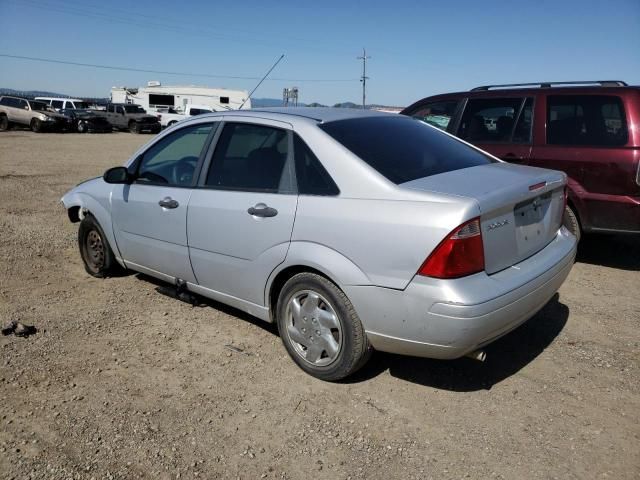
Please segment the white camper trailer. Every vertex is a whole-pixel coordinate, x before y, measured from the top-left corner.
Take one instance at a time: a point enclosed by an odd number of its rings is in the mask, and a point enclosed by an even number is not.
[[[182,112],[187,104],[196,104],[209,106],[214,111],[237,110],[242,104],[242,109],[251,109],[250,99],[245,102],[248,96],[248,92],[243,90],[234,90],[219,88],[213,88],[197,86],[165,86],[156,81],[149,81],[146,87],[133,88],[123,87],[111,87],[111,103],[127,103],[140,105],[149,112],[153,112],[160,108],[172,107]]]

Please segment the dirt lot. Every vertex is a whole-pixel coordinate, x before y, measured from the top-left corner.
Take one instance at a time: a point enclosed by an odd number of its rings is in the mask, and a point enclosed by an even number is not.
[[[640,240],[626,237],[586,237],[573,271],[557,297],[530,322],[486,349],[489,359],[483,364],[467,359],[449,362],[407,358],[377,353],[365,369],[345,384],[322,383],[302,373],[288,358],[273,327],[213,302],[200,309],[156,293],[157,282],[134,274],[100,281],[85,274],[76,247],[77,225],[71,224],[58,201],[66,189],[123,161],[150,136],[121,133],[107,135],[49,134],[14,131],[0,133],[0,321],[18,320],[36,326],[40,332],[30,338],[0,337],[0,477],[17,479],[232,478],[437,478],[559,478],[638,478],[640,474]],[[236,345],[242,354],[224,347]]]

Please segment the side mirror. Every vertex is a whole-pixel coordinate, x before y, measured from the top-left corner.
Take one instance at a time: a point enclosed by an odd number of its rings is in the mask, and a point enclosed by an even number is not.
[[[111,168],[106,171],[103,176],[103,180],[107,183],[112,184],[128,184],[132,183],[132,177],[126,167],[120,166]]]

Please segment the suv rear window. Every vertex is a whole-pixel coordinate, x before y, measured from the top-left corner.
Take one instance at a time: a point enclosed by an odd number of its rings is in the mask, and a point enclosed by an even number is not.
[[[494,162],[491,158],[421,121],[404,116],[390,117],[385,116],[360,118],[335,121],[319,125],[320,128],[392,182],[400,184],[417,179],[460,169],[487,164]]]
[[[621,98],[616,96],[592,95],[552,95],[547,97],[547,143],[554,145],[575,145],[610,146],[625,145],[628,140],[628,134],[626,118]]]

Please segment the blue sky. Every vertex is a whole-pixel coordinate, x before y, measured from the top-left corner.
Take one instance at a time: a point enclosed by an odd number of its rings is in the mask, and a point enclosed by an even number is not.
[[[535,0],[363,1],[224,1],[114,0],[0,0],[0,54],[47,58],[86,63],[187,73],[177,76],[102,69],[27,61],[0,57],[0,87],[49,90],[79,96],[108,96],[111,86],[141,86],[149,80],[160,80],[164,84],[193,84],[252,90],[257,80],[194,77],[189,73],[260,78],[283,52],[286,56],[254,96],[280,98],[283,87],[298,85],[302,101],[332,104],[341,101],[361,102],[361,63],[356,59],[364,46],[372,57],[368,64],[367,102],[403,106],[429,94],[468,89],[482,84],[556,80],[619,79],[640,85],[640,0]]]

